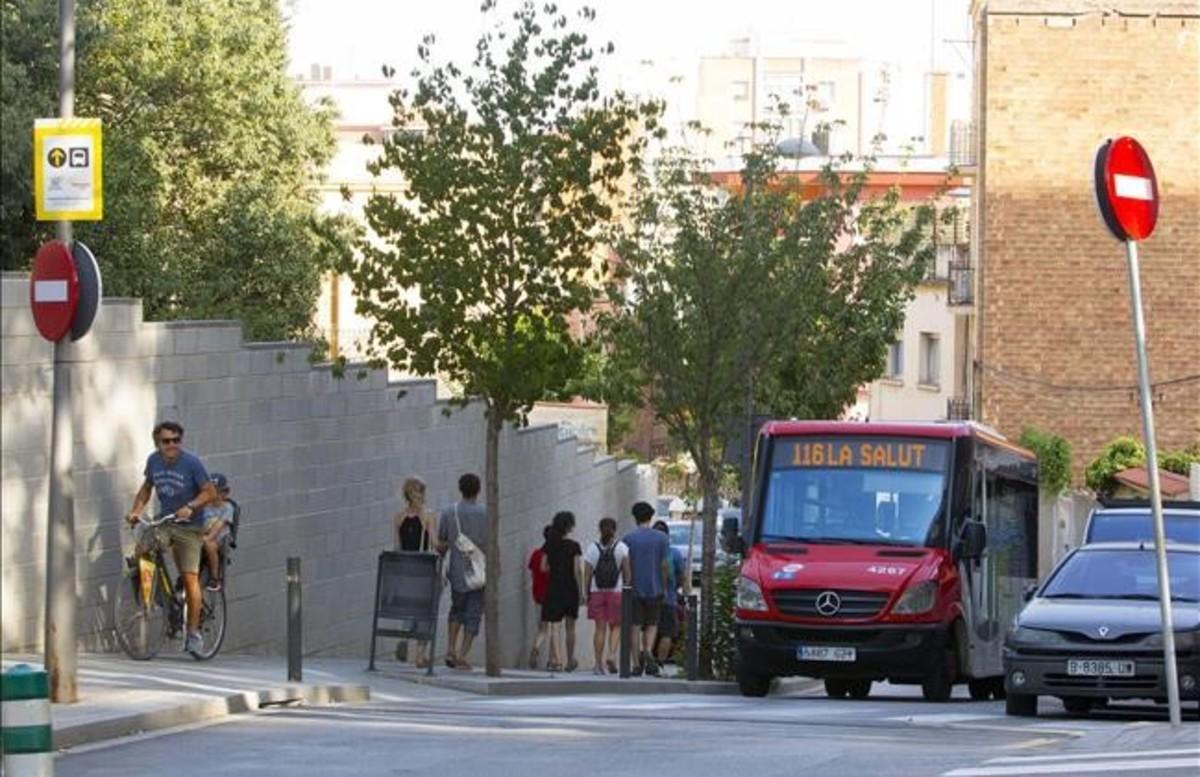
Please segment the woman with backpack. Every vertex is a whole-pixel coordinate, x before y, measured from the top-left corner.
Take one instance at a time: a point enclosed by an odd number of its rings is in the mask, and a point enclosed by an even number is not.
[[[606,517],[599,522],[600,541],[590,544],[584,555],[584,569],[585,587],[588,591],[588,618],[594,622],[594,636],[595,674],[604,675],[606,666],[608,672],[614,674],[618,672],[615,660],[617,655],[620,637],[621,607],[621,579],[630,580],[629,552],[627,546],[616,537],[617,524],[614,518]]]
[[[559,511],[553,518],[549,534],[543,547],[542,569],[549,573],[549,583],[541,619],[549,624],[551,647],[551,661],[547,666],[548,671],[574,671],[578,664],[575,658],[575,625],[580,604],[581,549],[578,543],[568,537],[575,525],[575,517],[570,511]],[[564,654],[559,648],[564,627],[566,634],[566,666],[559,665],[558,658]]]

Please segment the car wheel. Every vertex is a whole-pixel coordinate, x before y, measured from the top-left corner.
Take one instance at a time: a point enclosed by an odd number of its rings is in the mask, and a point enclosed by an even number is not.
[[[992,695],[993,689],[992,682],[988,679],[973,679],[968,681],[968,689],[971,700],[980,701],[987,700]]]
[[[1093,705],[1091,699],[1084,697],[1063,697],[1062,701],[1064,708],[1069,714],[1077,716],[1087,716],[1090,712]]]
[[[850,681],[841,679],[828,678],[824,680],[824,686],[827,696],[831,698],[842,698],[846,696],[850,693]]]
[[[872,680],[852,680],[847,682],[849,698],[860,700],[868,698],[871,692],[872,684]]]
[[[761,674],[748,671],[739,666],[736,672],[736,677],[740,693],[747,697],[765,697],[769,692],[773,676]]]
[[[951,649],[945,651],[941,661],[938,661],[933,669],[922,681],[922,692],[925,700],[935,702],[945,702],[950,699],[953,688],[954,673],[956,665],[955,652]]]
[[[1006,715],[1024,717],[1036,717],[1037,711],[1037,696],[1035,695],[1008,693],[1005,700],[1005,707]]]

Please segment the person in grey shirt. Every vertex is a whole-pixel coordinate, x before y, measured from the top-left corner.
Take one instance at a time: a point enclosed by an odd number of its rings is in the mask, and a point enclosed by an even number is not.
[[[462,670],[472,669],[465,658],[479,630],[483,612],[484,588],[468,590],[465,577],[464,558],[456,546],[459,528],[477,547],[486,552],[487,528],[486,508],[477,502],[481,486],[479,476],[468,472],[459,478],[458,486],[462,499],[442,512],[439,523],[437,549],[442,554],[449,552],[447,574],[451,589],[451,606],[448,617],[448,649],[445,661],[447,666]],[[461,634],[461,647],[458,641]]]

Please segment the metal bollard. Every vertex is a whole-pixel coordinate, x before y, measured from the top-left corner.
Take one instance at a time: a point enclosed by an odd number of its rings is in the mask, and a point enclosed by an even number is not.
[[[695,593],[687,595],[687,610],[686,659],[686,674],[688,682],[698,680],[698,597]]]
[[[287,673],[289,682],[302,682],[302,629],[301,606],[301,560],[297,557],[288,557],[287,562]]]
[[[20,663],[0,676],[0,750],[3,754],[3,773],[11,777],[48,777],[53,775],[53,749],[48,677],[46,671]]]
[[[622,587],[621,606],[621,626],[620,639],[619,678],[629,678],[631,674],[632,611],[633,607],[633,592],[631,586],[627,585]]]

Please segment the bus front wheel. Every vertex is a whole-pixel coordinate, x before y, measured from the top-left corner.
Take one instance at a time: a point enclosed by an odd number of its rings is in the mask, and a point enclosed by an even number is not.
[[[736,671],[736,678],[740,693],[747,697],[765,697],[769,692],[773,676],[750,672],[739,665]]]
[[[957,665],[954,649],[945,650],[942,660],[936,662],[934,667],[928,675],[922,680],[922,692],[925,700],[933,702],[944,702],[949,700],[952,694],[955,669]]]

